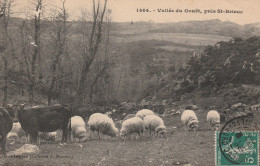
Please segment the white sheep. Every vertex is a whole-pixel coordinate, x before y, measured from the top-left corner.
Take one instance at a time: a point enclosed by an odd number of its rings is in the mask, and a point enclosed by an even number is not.
[[[218,130],[218,129],[220,126],[220,115],[217,111],[213,110],[212,110],[208,112],[207,116],[207,120],[210,124],[211,126],[217,130]]]
[[[40,144],[42,140],[53,142],[55,142],[57,136],[57,132],[55,131],[53,132],[38,132],[38,139],[37,137],[38,141],[38,144]]]
[[[147,109],[143,109],[141,110],[136,113],[136,117],[138,117],[142,119],[144,119],[145,116],[150,115],[154,115],[154,112],[151,110]]]
[[[136,133],[140,136],[141,132],[142,134],[144,130],[143,121],[141,118],[137,117],[133,117],[128,119],[123,122],[122,127],[120,131],[120,136],[124,137],[124,140],[126,140],[126,138],[129,134],[133,134]]]
[[[24,136],[26,136],[26,142],[27,140],[28,142],[27,138],[28,139],[27,137],[28,135],[22,128],[20,123],[18,122],[14,123],[13,124],[12,130],[8,133],[7,138],[18,138],[18,137],[20,138]]]
[[[181,120],[183,124],[187,127],[186,129],[188,130],[193,129],[195,131],[199,128],[199,124],[198,126],[199,122],[198,119],[194,111],[190,110],[185,110],[182,114],[181,116]]]
[[[147,128],[150,132],[150,136],[151,136],[151,132],[154,131],[154,136],[156,132],[157,135],[160,135],[165,136],[166,130],[166,126],[164,125],[164,121],[159,116],[153,115],[148,115],[144,117],[144,125],[146,130]]]
[[[85,123],[82,117],[78,116],[73,116],[71,119],[71,130],[72,128],[71,134],[72,132],[73,141],[78,138],[80,143],[81,142],[82,142],[86,140],[87,138],[86,130],[85,125]]]
[[[98,132],[99,140],[100,138],[100,133],[113,137],[115,137],[118,131],[118,129],[116,128],[114,123],[112,119],[106,115],[99,113],[95,113],[91,115],[88,122],[89,127],[92,132],[93,136],[94,135],[94,131],[96,131]]]

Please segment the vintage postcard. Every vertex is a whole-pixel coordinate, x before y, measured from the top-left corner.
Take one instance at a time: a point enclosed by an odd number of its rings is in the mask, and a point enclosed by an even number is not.
[[[0,0],[0,165],[9,166],[43,166],[47,165],[82,166],[218,166],[259,166],[260,82],[260,0],[105,0]]]

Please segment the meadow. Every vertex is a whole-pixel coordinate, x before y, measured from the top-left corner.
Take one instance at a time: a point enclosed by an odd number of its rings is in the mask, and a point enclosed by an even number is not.
[[[65,145],[60,145],[60,137],[56,142],[50,143],[43,142],[38,146],[41,151],[30,158],[16,159],[10,158],[0,159],[2,165],[14,166],[17,165],[25,166],[58,165],[87,165],[126,166],[137,165],[158,166],[177,165],[184,166],[185,164],[189,164],[193,166],[200,166],[202,165],[213,166],[215,161],[214,133],[206,123],[205,119],[206,115],[204,112],[198,112],[201,126],[199,131],[186,131],[184,126],[181,123],[179,114],[178,116],[164,118],[165,124],[167,127],[167,133],[166,138],[158,138],[160,137],[150,138],[147,132],[138,139],[130,139],[124,141],[119,137],[112,138],[108,137],[104,140],[98,140],[97,137],[90,137],[86,142],[80,143],[68,143]],[[7,143],[8,151],[11,151],[22,146],[25,142],[24,137],[22,140],[18,140],[13,144]]]
[[[231,37],[226,36],[212,35],[198,34],[178,33],[151,33],[147,32],[145,33],[141,33],[129,35],[124,35],[114,36],[113,39],[118,42],[128,42],[144,40],[156,40],[167,41],[176,43],[183,44],[187,46],[200,46],[213,45],[217,43],[219,41],[227,41],[231,39]]]

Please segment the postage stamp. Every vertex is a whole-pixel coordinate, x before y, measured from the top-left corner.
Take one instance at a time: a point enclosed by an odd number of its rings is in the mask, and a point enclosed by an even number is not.
[[[243,116],[236,118],[232,119],[224,125],[221,131],[216,131],[215,136],[216,156],[216,165],[219,166],[237,165],[244,166],[259,166],[259,133],[256,129],[257,124],[254,119],[248,116]]]

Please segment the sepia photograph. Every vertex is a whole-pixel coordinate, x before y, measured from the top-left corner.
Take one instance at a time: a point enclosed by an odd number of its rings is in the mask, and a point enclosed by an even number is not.
[[[94,0],[0,0],[0,166],[137,166],[259,166],[260,97],[260,0],[254,0]]]

